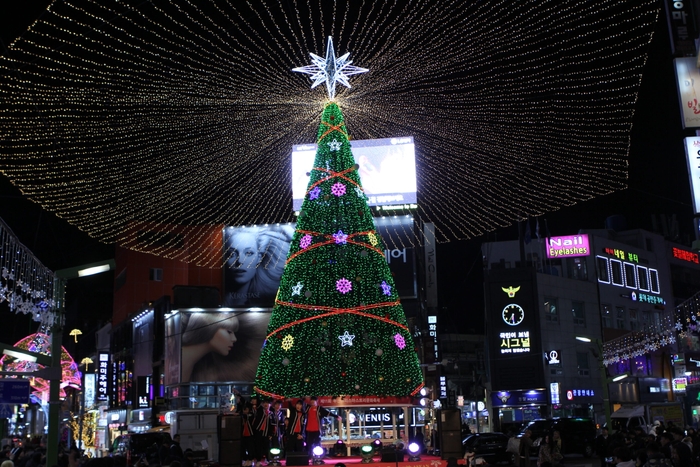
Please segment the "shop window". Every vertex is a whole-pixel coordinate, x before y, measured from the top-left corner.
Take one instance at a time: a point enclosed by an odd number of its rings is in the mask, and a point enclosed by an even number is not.
[[[149,275],[149,280],[154,281],[162,281],[163,272],[163,268],[150,268]]]
[[[585,326],[585,306],[584,302],[576,301],[572,301],[572,308],[573,320],[575,325]]]
[[[579,376],[588,376],[590,371],[588,353],[586,352],[577,352],[577,364],[578,372]]]
[[[548,321],[552,321],[554,322],[558,321],[558,308],[557,299],[552,297],[545,297],[544,300],[545,319]]]

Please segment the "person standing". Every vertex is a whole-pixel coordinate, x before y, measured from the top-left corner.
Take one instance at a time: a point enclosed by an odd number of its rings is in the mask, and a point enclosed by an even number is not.
[[[269,409],[270,403],[269,399],[263,399],[255,414],[254,422],[255,454],[255,461],[260,462],[267,456],[270,445],[270,440],[272,437],[272,426],[270,410]]]
[[[243,459],[242,466],[246,467],[251,465],[255,455],[255,445],[253,423],[253,415],[251,412],[252,406],[250,403],[246,403],[242,408],[241,416],[242,428],[242,455]]]
[[[597,436],[595,442],[595,446],[596,452],[600,460],[600,466],[604,467],[608,464],[605,459],[610,455],[609,447],[610,443],[609,431],[607,427],[603,427],[601,430],[601,434]]]
[[[287,443],[286,448],[287,452],[304,452],[304,439],[305,435],[304,431],[305,425],[305,414],[303,408],[303,403],[301,400],[297,400],[293,408],[290,409],[289,418],[288,416],[286,425]]]
[[[273,430],[272,446],[282,448],[284,445],[284,441],[286,411],[282,409],[282,401],[278,399],[274,401],[271,413],[271,419]]]
[[[328,410],[319,406],[316,396],[310,398],[310,402],[305,411],[306,417],[306,425],[305,429],[306,437],[306,446],[310,454],[313,450],[313,447],[317,445],[321,445],[321,436],[320,432],[321,424],[321,419],[329,415],[334,415],[338,421],[341,421],[341,417],[332,413]]]
[[[184,459],[184,455],[180,443],[181,438],[179,434],[175,434],[173,437],[173,441],[170,447],[170,451],[171,461],[177,461],[182,463]]]
[[[533,442],[531,438],[532,434],[532,431],[528,429],[523,434],[520,441],[519,448],[518,453],[519,451],[519,467],[530,467],[530,453]]]

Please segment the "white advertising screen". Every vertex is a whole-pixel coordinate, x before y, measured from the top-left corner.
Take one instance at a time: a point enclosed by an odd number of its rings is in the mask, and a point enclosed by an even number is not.
[[[700,71],[697,66],[695,57],[674,58],[678,92],[683,128],[687,128],[700,127]]]
[[[350,141],[353,155],[358,166],[362,184],[370,206],[383,206],[416,203],[416,186],[415,149],[413,137],[408,137]],[[309,182],[309,174],[312,170],[317,148],[317,144],[293,145],[292,158],[292,172],[293,210],[300,210]]]

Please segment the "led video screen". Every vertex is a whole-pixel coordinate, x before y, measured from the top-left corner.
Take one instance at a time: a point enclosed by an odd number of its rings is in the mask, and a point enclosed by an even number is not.
[[[416,181],[415,148],[413,136],[392,138],[350,141],[353,155],[358,166],[362,184],[370,206],[384,206],[416,203],[417,186]],[[312,170],[317,148],[317,144],[293,145],[292,158],[292,172],[293,210],[300,210],[309,182],[309,174]]]

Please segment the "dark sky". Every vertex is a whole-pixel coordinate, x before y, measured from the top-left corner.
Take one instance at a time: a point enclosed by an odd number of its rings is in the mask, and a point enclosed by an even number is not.
[[[652,228],[651,214],[677,215],[682,240],[693,237],[691,200],[682,137],[695,135],[693,130],[682,131],[666,20],[663,11],[648,53],[649,59],[645,69],[632,131],[628,189],[547,214],[539,220],[544,234],[545,220],[552,235],[572,234],[582,228],[603,228],[608,216],[618,214],[626,216],[628,228]],[[5,177],[0,175],[0,215],[22,241],[48,267],[54,270],[113,257],[113,248],[98,242],[25,198]],[[478,248],[481,242],[517,238],[517,228],[513,226],[501,229],[474,240],[438,245],[438,279],[440,287],[440,303],[445,312],[444,325],[464,330],[478,330],[483,324],[482,259]],[[68,290],[68,327],[80,327],[84,332],[94,330],[99,320],[110,317],[111,304],[112,274],[71,281]],[[0,48],[4,48],[40,16],[50,2],[43,0],[24,0],[11,2],[0,2]],[[35,325],[10,316],[0,331],[0,341],[16,340],[35,329]]]

